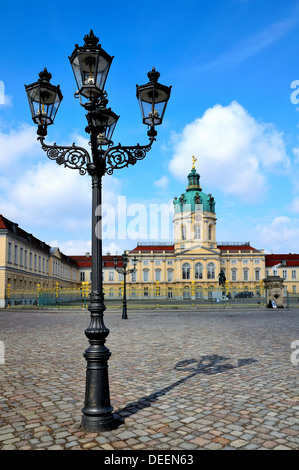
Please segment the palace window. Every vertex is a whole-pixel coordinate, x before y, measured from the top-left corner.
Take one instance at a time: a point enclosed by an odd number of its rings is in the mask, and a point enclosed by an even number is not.
[[[12,261],[12,243],[10,242],[8,242],[8,262],[11,263]]]
[[[182,278],[185,279],[190,279],[190,265],[188,263],[184,263],[182,267]]]
[[[24,252],[24,248],[22,247],[20,247],[20,266],[23,266],[23,260],[24,260],[23,256]]]
[[[110,283],[112,281],[114,281],[114,271],[109,271],[109,279]]]
[[[14,264],[17,264],[18,260],[18,246],[19,245],[15,244],[14,251]]]
[[[186,240],[186,228],[183,224],[181,227],[181,236],[182,240]]]
[[[190,299],[191,297],[190,288],[187,286],[185,286],[183,290],[183,298],[186,299]]]
[[[156,269],[155,272],[155,281],[161,281],[161,271],[160,269]]]
[[[215,265],[212,263],[208,263],[207,268],[207,278],[210,279],[215,279]]]
[[[260,271],[261,270],[257,269],[255,271],[255,279],[256,281],[260,281]]]
[[[131,280],[132,282],[136,282],[137,280],[137,271],[135,271],[131,273]]]
[[[85,282],[85,272],[80,272],[80,282]]]
[[[237,281],[237,269],[231,269],[231,280],[233,281]]]
[[[292,270],[292,279],[296,279],[297,278],[296,274],[296,270]]]
[[[168,269],[167,272],[167,280],[168,282],[172,282],[173,280],[173,271],[172,269]]]
[[[212,238],[212,231],[213,227],[211,223],[208,228],[208,239],[211,240]]]
[[[283,279],[287,280],[287,270],[283,270],[282,273],[282,275]]]
[[[200,287],[197,287],[195,293],[195,298],[198,299],[202,299],[203,297],[203,293]]]
[[[136,297],[136,290],[137,289],[133,288],[131,290],[131,297]]]
[[[249,279],[249,270],[247,269],[243,269],[243,279],[244,281],[248,281]]]
[[[203,277],[203,267],[201,263],[196,263],[195,266],[195,279],[202,279]]]
[[[194,229],[195,235],[195,239],[200,239],[200,227],[199,225],[195,225]]]
[[[143,272],[143,280],[144,282],[148,282],[149,280],[149,271],[148,269],[144,269]]]

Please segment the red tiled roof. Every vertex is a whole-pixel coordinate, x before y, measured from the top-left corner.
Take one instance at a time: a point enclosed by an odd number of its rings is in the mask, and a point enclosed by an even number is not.
[[[40,250],[44,251],[48,253],[49,253],[51,248],[49,245],[35,237],[31,234],[20,228],[17,223],[15,223],[11,221],[2,215],[0,213],[0,229],[9,231],[10,232],[14,233],[18,236],[22,238],[36,247]]]
[[[8,230],[10,232],[14,233],[21,238],[22,238],[39,249],[49,254],[51,253],[51,249],[50,245],[49,245],[35,237],[18,226],[18,224],[11,221],[0,214],[0,229]],[[70,257],[60,252],[62,259],[67,262],[74,264],[74,260]]]
[[[138,245],[138,246],[134,248],[131,252],[138,251],[159,251],[157,252],[166,251],[174,251],[174,245],[155,245],[151,246],[143,245]]]
[[[285,261],[286,262],[286,266],[299,266],[299,254],[294,254],[291,253],[287,254],[266,254],[265,257],[265,263],[266,267],[271,267],[281,262],[281,261]]]
[[[252,250],[253,252],[257,252],[261,251],[254,248],[249,245],[217,245],[217,248],[221,250],[222,251],[238,252],[239,251],[248,252]]]
[[[69,257],[74,260],[78,266],[79,267],[91,267],[92,263],[92,258],[91,256],[81,255],[73,255]],[[113,267],[114,269],[114,258],[116,257],[118,260],[117,266],[122,268],[122,256],[120,255],[103,255],[103,259],[104,267]]]

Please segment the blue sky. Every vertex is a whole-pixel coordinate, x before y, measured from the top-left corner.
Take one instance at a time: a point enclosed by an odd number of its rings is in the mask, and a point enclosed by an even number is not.
[[[52,84],[60,84],[64,98],[53,126],[48,129],[48,142],[69,145],[73,142],[87,147],[85,112],[74,97],[76,85],[68,58],[77,44],[83,44],[83,38],[92,28],[102,46],[114,58],[106,84],[109,105],[120,117],[113,138],[115,144],[130,145],[147,143],[146,127],[142,123],[136,96],[136,84],[147,83],[147,72],[154,66],[159,70],[161,83],[173,87],[163,125],[158,127],[157,141],[145,159],[134,166],[104,177],[103,201],[107,208],[106,221],[116,221],[114,232],[104,226],[104,252],[118,252],[135,247],[137,241],[172,241],[172,234],[155,232],[150,224],[160,227],[161,221],[150,218],[151,207],[171,207],[173,198],[185,191],[193,155],[197,157],[196,167],[201,176],[202,190],[215,196],[216,204],[218,241],[250,241],[253,246],[278,253],[299,252],[299,158],[297,90],[299,77],[299,1],[259,0],[186,1],[182,3],[167,0],[145,5],[136,1],[103,3],[95,1],[89,9],[82,2],[54,1],[50,4],[33,1],[1,2],[1,52],[0,83],[4,84],[5,103],[0,99],[0,213],[46,242],[59,247],[67,254],[79,254],[90,250],[91,193],[89,177],[58,166],[47,158],[36,140],[36,129],[31,119],[24,85],[36,80],[40,71],[45,67],[53,74]],[[127,225],[121,229],[119,214],[124,215]]]

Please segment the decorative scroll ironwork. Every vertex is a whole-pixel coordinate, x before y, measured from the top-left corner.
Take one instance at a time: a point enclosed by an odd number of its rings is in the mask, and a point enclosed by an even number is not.
[[[112,147],[106,150],[104,154],[104,158],[106,161],[106,173],[112,176],[114,169],[119,169],[133,165],[139,160],[144,159],[147,153],[151,148],[154,139],[151,139],[150,144],[143,146],[138,145],[134,146],[123,147],[119,144],[118,146]]]
[[[80,175],[85,175],[88,169],[87,167],[92,162],[89,153],[85,149],[74,144],[71,146],[57,146],[55,142],[54,145],[48,145],[44,143],[44,138],[39,136],[38,140],[40,140],[42,149],[45,151],[49,159],[55,160],[57,164],[73,169],[79,170]],[[155,139],[151,139],[150,144],[143,146],[138,145],[134,146],[123,147],[119,144],[118,146],[108,148],[101,157],[99,154],[98,157],[104,162],[104,169],[102,175],[105,173],[112,175],[115,169],[119,169],[133,165],[139,160],[144,159],[147,153],[151,148],[152,144]],[[101,165],[97,168],[103,168]]]
[[[87,171],[87,164],[90,163],[90,157],[88,152],[83,147],[79,147],[74,144],[71,146],[57,146],[55,142],[53,146],[45,144],[43,136],[38,138],[40,140],[42,149],[45,151],[49,159],[55,160],[57,164],[62,165],[69,168],[79,170],[80,175],[85,175]]]

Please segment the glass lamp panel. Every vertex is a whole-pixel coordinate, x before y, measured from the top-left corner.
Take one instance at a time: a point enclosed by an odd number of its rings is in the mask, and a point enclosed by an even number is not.
[[[108,109],[104,108],[104,109],[98,111],[93,120],[93,124],[98,130],[101,134],[105,136],[107,140],[111,140],[115,127],[119,118],[110,108]]]
[[[166,107],[167,102],[169,98],[169,88],[159,84],[150,84],[143,87],[140,87],[138,95],[141,110],[143,118],[143,122],[148,125],[153,126],[160,125],[162,122]]]
[[[30,106],[33,121],[37,124],[48,125],[53,124],[55,116],[57,112],[59,106],[62,99],[62,95],[60,91],[59,86],[55,87],[50,84],[44,84],[37,82],[31,86],[26,87],[26,90]]]
[[[98,96],[101,94],[104,88],[106,80],[112,59],[102,51],[101,50],[89,51],[83,50],[85,51],[77,51],[73,58],[72,56],[71,63],[80,94],[86,98],[90,98]]]

